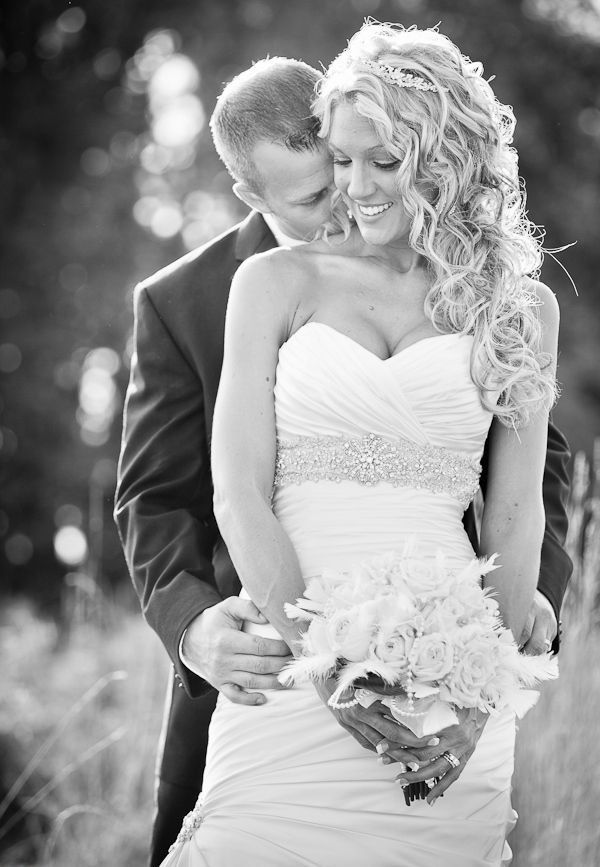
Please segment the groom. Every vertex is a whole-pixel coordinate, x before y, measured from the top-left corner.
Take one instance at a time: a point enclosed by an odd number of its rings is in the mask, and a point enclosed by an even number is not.
[[[243,259],[273,247],[307,241],[327,218],[334,177],[331,162],[310,109],[319,73],[304,63],[280,57],[258,62],[227,85],[210,121],[215,147],[234,180],[234,193],[253,210],[241,224],[140,284],[135,292],[135,350],[126,402],[115,515],[129,567],[146,619],[160,636],[173,662],[174,676],[166,709],[158,766],[157,804],[150,865],[158,865],[180,829],[182,817],[193,808],[202,783],[208,727],[218,690],[234,703],[259,704],[266,699],[260,691],[277,686],[276,674],[290,654],[285,643],[240,632],[244,620],[265,621],[251,602],[238,599],[239,583],[214,521],[209,456],[212,418],[221,365],[225,312],[231,279]],[[544,489],[547,523],[539,588],[523,641],[530,652],[539,653],[556,637],[558,614],[571,567],[564,549],[567,446],[559,432],[551,426]],[[338,720],[365,746],[374,747],[371,711],[360,707],[338,714]],[[467,520],[475,544],[474,521]]]

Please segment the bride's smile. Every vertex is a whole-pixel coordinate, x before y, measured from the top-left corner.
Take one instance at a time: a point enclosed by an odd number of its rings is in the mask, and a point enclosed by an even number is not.
[[[366,243],[379,246],[388,245],[406,250],[411,223],[398,190],[397,177],[400,161],[389,153],[378,137],[370,121],[360,115],[354,105],[348,102],[340,104],[334,109],[329,137],[329,146],[334,162],[334,181]]]

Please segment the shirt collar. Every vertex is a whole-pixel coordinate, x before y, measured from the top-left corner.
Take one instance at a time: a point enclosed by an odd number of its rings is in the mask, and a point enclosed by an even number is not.
[[[285,246],[294,247],[306,243],[305,241],[292,238],[281,231],[275,219],[272,214],[263,214],[263,217],[279,246]]]

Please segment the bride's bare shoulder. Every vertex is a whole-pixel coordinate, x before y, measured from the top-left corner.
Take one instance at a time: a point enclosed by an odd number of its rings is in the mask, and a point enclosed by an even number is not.
[[[321,239],[292,247],[278,247],[251,257],[243,262],[236,275],[234,284],[242,283],[246,287],[254,287],[256,291],[268,292],[272,291],[292,293],[296,291],[306,291],[307,287],[318,285],[330,266],[331,258],[346,255],[343,240],[334,239],[330,240]]]
[[[539,310],[539,315],[542,322],[547,328],[558,328],[560,313],[558,302],[554,292],[545,284],[537,280],[526,278],[525,283],[525,289],[532,297]]]

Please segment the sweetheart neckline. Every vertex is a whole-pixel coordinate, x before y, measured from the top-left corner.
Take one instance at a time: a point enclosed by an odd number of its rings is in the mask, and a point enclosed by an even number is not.
[[[414,342],[397,352],[387,358],[381,358],[375,353],[367,348],[357,341],[330,325],[316,321],[309,321],[300,326],[288,339],[285,343],[288,343],[304,329],[310,326],[319,326],[337,335],[362,351],[380,363],[386,364],[400,357],[413,348],[429,341],[468,336],[458,332],[454,332],[447,334],[432,335],[421,339]]]

